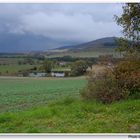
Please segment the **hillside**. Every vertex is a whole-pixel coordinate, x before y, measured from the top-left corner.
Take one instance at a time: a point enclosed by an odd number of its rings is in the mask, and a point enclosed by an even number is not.
[[[49,56],[53,57],[53,56],[57,57],[66,55],[70,55],[74,57],[98,57],[100,55],[111,54],[116,55],[115,48],[116,50],[117,44],[117,37],[105,37],[107,38],[103,38],[88,42],[76,45],[66,46],[60,47],[56,49],[54,49],[49,52],[53,53]]]
[[[82,50],[90,50],[98,48],[112,48],[117,47],[117,42],[116,41],[117,37],[105,37],[107,38],[103,38],[88,42],[81,44],[70,46],[66,46],[58,48],[59,49],[67,49],[72,51],[79,50],[77,51]]]
[[[0,34],[1,38],[0,39],[0,52],[11,53],[29,53],[34,52],[39,54],[42,53],[50,57],[60,57],[66,55],[70,55],[74,57],[98,57],[99,55],[106,54],[115,54],[115,49],[117,46],[117,45],[116,41],[117,37],[109,37],[103,38],[88,42],[76,45],[63,46],[64,47],[55,48],[58,46],[62,46],[63,43],[64,44],[78,44],[75,42],[71,42],[73,41],[68,42],[63,40],[63,41],[58,40],[54,40],[50,38],[45,37],[40,35],[34,35],[29,33],[18,35],[10,33],[2,33],[4,34]]]
[[[47,51],[49,49],[56,48],[57,46],[61,46],[65,44],[74,44],[76,43],[72,41],[68,42],[64,40],[55,39],[49,38],[51,37],[46,37],[42,35],[37,35],[30,33],[17,34],[15,33],[0,32],[0,53],[18,53],[29,52],[36,51],[34,52]]]

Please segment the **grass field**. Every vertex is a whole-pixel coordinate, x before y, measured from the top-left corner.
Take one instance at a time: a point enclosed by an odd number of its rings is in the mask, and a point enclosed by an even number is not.
[[[60,53],[62,52],[52,54],[52,55],[46,57],[52,58],[55,57],[61,57],[69,55],[69,56],[76,57],[84,57],[82,58],[91,57],[99,57],[101,55],[113,55],[115,57],[120,57],[120,56],[117,52],[116,53],[114,49],[109,48],[109,50],[107,47],[106,49],[102,49],[98,50],[97,49],[90,51],[85,51],[81,52],[83,51],[75,52],[64,52]]]
[[[29,77],[24,78],[20,78],[16,77],[14,78],[10,77],[12,78],[0,78],[0,112],[13,111],[19,111],[35,106],[46,105],[48,102],[56,100],[59,98],[60,99],[67,96],[74,96],[72,97],[78,96],[79,92],[80,89],[85,85],[86,81],[83,77],[77,78],[27,78]]]
[[[0,68],[0,73],[4,75],[4,74],[11,74],[9,75],[15,74],[19,72],[19,70],[25,70],[33,68],[35,65],[28,65],[30,64],[22,65],[15,64],[13,65],[1,65]],[[8,73],[7,72],[8,70]]]
[[[69,78],[34,78],[4,77],[0,79],[0,133],[140,133],[140,100],[130,100],[122,101],[111,104],[104,104],[94,101],[85,101],[80,98],[79,91],[81,89],[85,86],[86,82],[85,77]]]
[[[14,65],[18,63],[18,61],[23,61],[25,59],[21,58],[9,58],[5,57],[7,58],[1,58],[0,56],[0,64],[4,64],[2,63],[7,64],[13,64],[11,65],[15,64]]]
[[[140,133],[140,118],[139,120],[140,112],[140,100],[131,100],[114,103],[110,105],[106,105],[94,102],[89,102],[83,101],[76,99],[72,99],[68,98],[64,100],[62,100],[62,101],[50,104],[43,107],[35,108],[27,111],[16,113],[5,113],[0,115],[0,132],[3,133],[59,133]]]

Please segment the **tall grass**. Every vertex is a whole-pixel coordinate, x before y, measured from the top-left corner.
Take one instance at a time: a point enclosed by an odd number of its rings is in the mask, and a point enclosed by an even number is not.
[[[101,104],[101,103],[85,101],[81,101],[80,99],[71,98],[67,98],[62,100],[61,101],[52,103],[47,106],[40,107],[31,109],[27,111],[16,113],[5,113],[0,115],[0,132],[3,133],[59,133],[139,133],[140,131],[140,118],[139,120],[140,112],[140,100],[132,100],[122,101],[108,105]]]

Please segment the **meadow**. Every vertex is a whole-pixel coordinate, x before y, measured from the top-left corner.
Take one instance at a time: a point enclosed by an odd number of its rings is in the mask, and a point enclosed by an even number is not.
[[[140,100],[133,99],[129,100],[122,101],[110,104],[103,104],[99,102],[93,101],[86,101],[81,98],[79,92],[86,84],[85,77],[69,78],[45,78],[13,77],[1,77],[0,80],[0,133],[140,133],[140,118],[139,120],[140,113]]]
[[[57,100],[58,98],[61,99],[67,96],[71,96],[75,97],[79,95],[79,90],[85,86],[86,82],[85,78],[84,77],[74,78],[38,78],[20,77],[1,77],[0,80],[0,113],[8,111],[12,112],[13,111],[20,111],[26,109],[30,109],[28,108],[36,106],[45,105],[49,103],[49,102]]]
[[[87,57],[95,57],[96,58],[100,56],[101,55],[112,55],[117,58],[118,57],[120,57],[120,53],[119,55],[114,49],[108,48],[110,49],[107,48],[105,49],[98,49],[100,50],[97,49],[89,51],[81,51],[73,52],[75,51],[71,52],[73,51],[69,52],[65,51],[64,52],[60,52],[52,54],[51,53],[48,57],[47,55],[48,58],[59,57],[67,56],[68,55],[74,57],[86,58]]]
[[[35,66],[38,67],[36,66],[38,65],[34,64],[31,65],[27,63],[25,64],[19,64],[19,62],[22,62],[26,60],[28,58],[24,59],[26,58],[16,58],[12,57],[10,58],[6,58],[2,57],[4,58],[0,58],[0,75],[17,75],[19,72],[20,71],[28,70],[35,67]]]
[[[19,71],[24,70],[30,69],[36,66],[37,65],[28,65],[30,64],[22,65],[15,64],[13,65],[1,65],[0,67],[0,71],[1,75],[14,75],[18,73]]]
[[[25,59],[21,58],[16,58],[8,56],[11,58],[5,57],[0,57],[0,64],[13,64],[11,65],[15,64],[14,65],[18,63],[18,61],[23,61]]]
[[[79,99],[71,98],[66,98],[66,99],[40,107],[29,109],[31,110],[15,113],[6,113],[0,114],[0,133],[139,133],[140,131],[140,118],[139,120],[140,112],[140,100],[130,100],[114,103],[110,105],[107,105],[95,102],[83,101]]]

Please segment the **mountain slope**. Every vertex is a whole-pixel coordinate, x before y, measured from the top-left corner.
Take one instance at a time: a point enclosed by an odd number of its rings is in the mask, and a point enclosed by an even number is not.
[[[107,38],[103,38],[99,39],[89,42],[77,45],[70,46],[66,46],[58,48],[59,49],[66,49],[70,51],[83,51],[87,50],[85,51],[90,50],[95,50],[101,48],[99,49],[108,48],[113,48],[117,47],[117,43],[116,41],[117,37],[105,37]]]
[[[17,34],[7,33],[2,33],[4,34],[0,34],[0,52],[17,52],[36,51],[43,50],[41,49],[47,50],[47,46],[50,45],[51,45],[51,46],[55,44],[56,43],[51,43],[54,41],[48,38],[46,38],[42,36],[30,34],[19,34],[21,35]]]
[[[61,46],[68,43],[71,44],[75,44],[75,42],[70,41],[68,42],[64,40],[56,39],[54,39],[40,35],[33,34],[31,33],[18,34],[14,33],[2,32],[0,34],[0,53],[4,53],[2,52],[9,53],[14,53],[23,52],[40,51],[47,51],[49,49],[56,48],[57,46]]]
[[[118,45],[116,40],[119,38],[116,37],[105,37],[107,38],[103,38],[92,41],[85,43],[84,43],[77,45],[66,46],[60,47],[56,49],[51,50],[49,55],[49,57],[62,57],[68,55],[72,56],[73,57],[99,57],[101,55],[113,55],[115,57],[119,57],[119,54],[114,50],[116,49]]]

